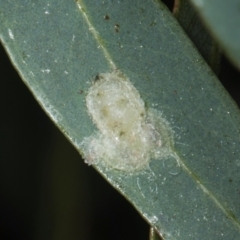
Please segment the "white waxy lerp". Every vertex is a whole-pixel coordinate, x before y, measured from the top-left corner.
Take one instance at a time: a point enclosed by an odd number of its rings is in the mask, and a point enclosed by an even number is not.
[[[82,145],[85,161],[89,164],[94,164],[103,163],[106,167],[110,167],[114,169],[130,172],[138,171],[146,167],[152,158],[158,159],[170,154],[170,146],[172,142],[171,132],[165,119],[163,119],[159,111],[152,109],[145,110],[145,105],[138,92],[127,78],[119,71],[116,70],[111,73],[102,73],[90,88],[86,98],[86,104],[89,114],[99,131],[89,137],[85,138],[81,145]]]

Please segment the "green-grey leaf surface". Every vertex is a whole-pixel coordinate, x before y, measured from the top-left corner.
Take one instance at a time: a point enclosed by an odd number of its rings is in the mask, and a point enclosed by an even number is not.
[[[79,151],[81,141],[97,130],[86,112],[85,97],[93,79],[100,73],[110,72],[115,67],[121,70],[135,86],[148,106],[154,105],[156,109],[160,110],[174,132],[174,149],[179,158],[179,162],[173,159],[152,160],[146,170],[133,174],[116,171],[105,167],[101,163],[95,166],[104,177],[129,200],[150,224],[166,239],[240,239],[240,223],[239,178],[240,160],[239,147],[240,143],[239,136],[240,117],[238,109],[194,47],[171,14],[161,3],[150,0],[127,1],[96,1],[92,0],[84,1],[44,0],[40,1],[26,0],[10,1],[0,0],[0,33],[1,39],[19,73],[46,112]]]
[[[235,65],[240,69],[240,45],[239,47],[240,39],[240,0],[210,0],[212,1],[206,0],[191,0],[197,8],[197,9],[205,23],[208,28],[212,33],[225,52],[230,58]]]

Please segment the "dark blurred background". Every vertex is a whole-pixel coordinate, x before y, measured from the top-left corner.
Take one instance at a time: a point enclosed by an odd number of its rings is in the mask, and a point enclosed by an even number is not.
[[[86,240],[128,240],[133,239],[144,240],[148,239],[149,226],[132,206],[97,173],[93,168],[86,165],[77,152],[53,124],[37,103],[30,92],[18,76],[3,48],[0,46],[1,85],[0,90],[0,107],[1,111],[0,124],[0,240],[34,239],[39,240],[73,240],[77,239]],[[240,74],[223,56],[221,64],[220,80],[235,100],[239,104]],[[172,7],[170,1],[168,7]]]

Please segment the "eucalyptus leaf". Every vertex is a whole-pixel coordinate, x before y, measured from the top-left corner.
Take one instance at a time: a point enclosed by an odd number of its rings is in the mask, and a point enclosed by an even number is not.
[[[192,5],[190,0],[176,0],[175,6],[173,12],[174,16],[176,17],[178,21],[200,52],[205,60],[216,74],[218,75],[220,66],[220,61],[221,57],[219,48],[215,40],[211,36],[203,24],[201,19],[197,11]]]
[[[240,49],[239,45],[240,39],[240,33],[239,29],[240,25],[239,0],[227,0],[229,1],[221,0],[216,0],[212,1],[206,0],[191,0],[196,7],[206,25],[211,32],[226,54],[232,61],[236,65],[239,70],[240,68]]]
[[[169,157],[150,161],[149,167],[141,171],[128,173],[108,168],[101,163],[93,165],[116,189],[124,195],[164,239],[238,239],[240,235],[239,168],[240,170],[239,135],[240,117],[238,109],[174,18],[161,2],[150,0],[138,0],[133,3],[127,0],[119,1],[66,1],[60,0],[44,1],[20,0],[10,1],[0,0],[0,37],[14,65],[24,81],[45,111],[76,148],[81,152],[81,142],[97,130],[88,114],[85,102],[85,98],[89,88],[100,73],[112,72],[116,67],[124,74],[136,88],[147,106],[156,108],[168,122],[170,127],[174,132],[174,142],[173,151],[179,158]]]

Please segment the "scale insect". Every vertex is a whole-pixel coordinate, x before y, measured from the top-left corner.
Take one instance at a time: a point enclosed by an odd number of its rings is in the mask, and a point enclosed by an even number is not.
[[[154,109],[146,109],[144,102],[141,98],[139,93],[124,74],[117,70],[109,73],[102,73],[98,75],[97,79],[89,89],[86,99],[86,104],[89,114],[99,131],[84,139],[81,145],[86,163],[91,164],[103,164],[107,167],[126,172],[134,172],[139,171],[147,167],[151,159],[161,159],[171,154],[171,147],[173,144],[173,135],[168,123],[162,116],[161,112]]]

